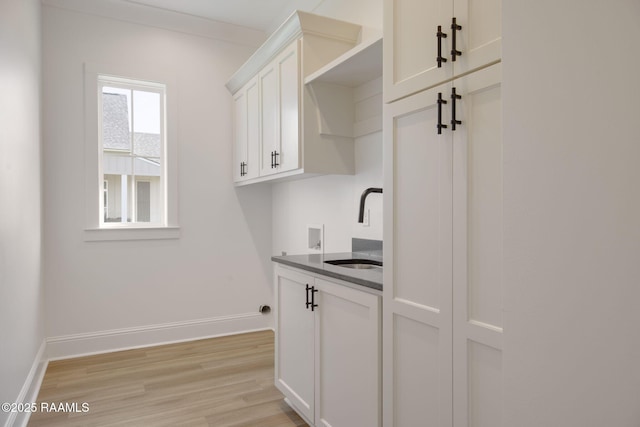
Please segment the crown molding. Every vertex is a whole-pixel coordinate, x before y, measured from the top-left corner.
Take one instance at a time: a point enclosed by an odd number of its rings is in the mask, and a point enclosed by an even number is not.
[[[264,32],[240,26],[186,14],[153,7],[125,0],[41,0],[44,6],[59,8],[86,14],[100,16],[117,20],[159,28],[254,47],[260,46],[267,36]]]
[[[225,86],[233,94],[243,86],[277,55],[284,48],[297,39],[307,34],[343,41],[353,44],[357,43],[362,26],[297,10],[296,9],[284,22],[258,49],[240,68],[230,79]]]

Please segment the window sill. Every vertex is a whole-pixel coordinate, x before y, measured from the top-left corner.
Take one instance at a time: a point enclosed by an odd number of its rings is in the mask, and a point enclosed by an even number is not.
[[[84,241],[117,241],[140,240],[178,239],[180,236],[180,227],[124,227],[120,228],[115,227],[113,228],[84,229]]]

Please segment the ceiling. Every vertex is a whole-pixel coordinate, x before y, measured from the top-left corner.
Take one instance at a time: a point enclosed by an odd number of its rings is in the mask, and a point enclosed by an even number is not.
[[[129,2],[201,17],[217,21],[229,23],[270,33],[292,12],[296,9],[312,12],[325,0],[125,0]]]

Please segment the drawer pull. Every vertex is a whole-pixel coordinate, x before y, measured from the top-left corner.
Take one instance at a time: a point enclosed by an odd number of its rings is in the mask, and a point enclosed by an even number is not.
[[[462,52],[457,50],[456,43],[456,33],[457,31],[462,29],[462,27],[456,23],[456,19],[457,18],[453,17],[451,26],[452,32],[452,48],[451,52],[452,58],[452,62],[456,62],[456,57],[462,55]]]
[[[442,124],[442,104],[446,104],[447,102],[446,100],[442,98],[442,94],[440,91],[438,94],[438,98],[437,102],[438,106],[438,122],[437,124],[438,134],[441,134],[443,128],[446,129],[447,125]]]
[[[462,96],[456,93],[456,88],[452,86],[451,100],[452,98],[452,120],[451,118],[452,131],[456,131],[456,125],[458,124],[462,124],[462,121],[456,119],[456,100],[462,98]]]
[[[442,26],[438,26],[437,29],[437,58],[438,68],[442,68],[442,63],[447,61],[447,59],[446,58],[442,56],[442,38],[447,38],[447,34],[442,32],[441,27]]]

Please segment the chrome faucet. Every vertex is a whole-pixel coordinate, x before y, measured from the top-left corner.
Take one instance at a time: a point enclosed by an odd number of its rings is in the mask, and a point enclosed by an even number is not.
[[[383,189],[381,188],[367,188],[362,194],[360,200],[360,205],[358,221],[359,223],[363,223],[364,221],[364,213],[365,201],[367,197],[370,193],[383,193]]]

